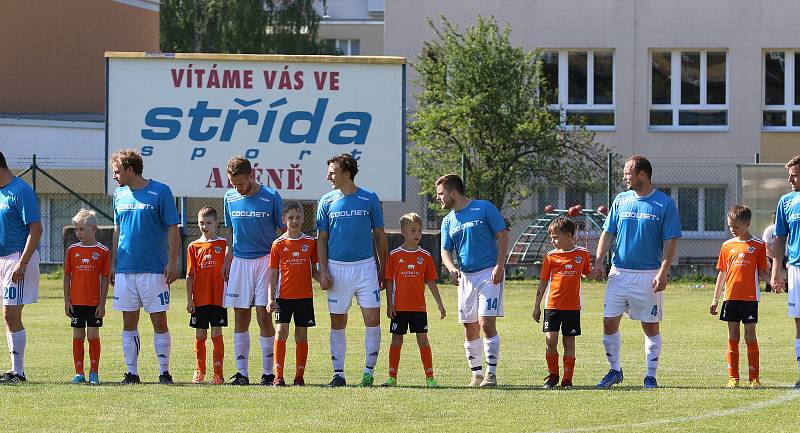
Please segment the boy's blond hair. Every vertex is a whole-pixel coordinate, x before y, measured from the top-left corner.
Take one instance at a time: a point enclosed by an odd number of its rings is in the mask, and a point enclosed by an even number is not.
[[[419,224],[422,228],[422,219],[420,215],[416,213],[412,212],[413,213],[408,213],[404,215],[400,218],[400,222],[401,230],[404,230],[409,224],[414,223]]]
[[[72,219],[73,224],[84,224],[90,226],[97,226],[97,221],[96,214],[93,210],[83,209],[82,207]]]

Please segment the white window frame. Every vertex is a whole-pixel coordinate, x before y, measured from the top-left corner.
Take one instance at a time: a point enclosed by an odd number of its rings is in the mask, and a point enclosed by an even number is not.
[[[334,39],[334,46],[343,52],[343,55],[351,56],[354,55],[361,55],[360,39]],[[359,42],[359,54],[352,54],[352,44],[355,40]]]
[[[648,71],[648,108],[647,117],[648,131],[700,131],[721,132],[728,131],[730,127],[730,54],[728,50],[723,48],[684,48],[682,49],[651,49],[649,54]],[[700,104],[684,104],[678,103],[681,99],[681,56],[682,52],[700,52]],[[671,73],[670,104],[652,104],[652,69],[653,53],[671,52]],[[707,56],[708,52],[725,52],[725,104],[707,104]],[[679,114],[681,110],[706,111],[716,111],[723,110],[727,112],[726,118],[727,124],[723,126],[711,125],[679,125]],[[650,125],[650,110],[672,110],[672,125]]]
[[[763,131],[772,131],[795,132],[800,131],[800,126],[792,126],[793,120],[793,111],[800,111],[800,105],[794,105],[795,95],[795,87],[797,83],[794,82],[795,68],[795,54],[800,53],[800,49],[765,49],[762,51],[761,64],[761,75],[762,79],[761,94],[762,113],[761,124]],[[766,105],[766,70],[765,57],[768,52],[783,52],[785,56],[784,101],[784,105]],[[764,125],[764,113],[768,111],[783,111],[786,115],[786,126],[768,126]]]
[[[703,239],[727,239],[727,229],[723,223],[723,230],[705,230],[705,195],[706,189],[724,189],[727,197],[728,188],[727,185],[696,185],[674,184],[661,184],[656,186],[657,189],[670,188],[670,195],[677,207],[679,202],[678,199],[678,190],[682,188],[687,189],[698,189],[697,217],[698,219],[697,224],[698,230],[682,230],[682,235],[684,238]],[[678,207],[678,214],[682,211]]]
[[[574,129],[578,126],[567,124],[567,111],[585,111],[589,112],[612,111],[614,115],[614,125],[586,125],[586,129],[593,131],[615,131],[617,118],[616,111],[616,92],[617,64],[616,51],[610,48],[606,49],[581,49],[573,48],[571,49],[542,49],[543,52],[553,52],[558,53],[558,87],[557,92],[558,100],[556,104],[550,104],[549,109],[554,111],[558,110],[560,114],[560,122],[562,127],[566,129]],[[587,52],[587,104],[569,104],[569,80],[568,76],[569,64],[568,56],[569,52]],[[594,52],[611,53],[612,57],[612,104],[594,104]]]

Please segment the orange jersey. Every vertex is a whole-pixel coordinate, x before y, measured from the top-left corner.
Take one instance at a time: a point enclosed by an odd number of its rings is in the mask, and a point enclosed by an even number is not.
[[[569,251],[552,250],[548,253],[543,262],[540,274],[540,280],[548,282],[547,291],[545,296],[546,302],[546,309],[565,310],[581,310],[581,275],[588,275],[591,271],[591,257],[587,249],[577,246]]]
[[[394,281],[393,304],[396,311],[425,312],[426,306],[424,293],[426,282],[437,280],[437,273],[431,254],[421,248],[411,251],[398,247],[389,253],[385,272],[386,279]]]
[[[729,240],[723,243],[717,265],[717,269],[726,273],[724,300],[756,301],[760,300],[759,284],[759,271],[768,269],[765,241],[753,237],[747,241],[741,241],[735,238]]]
[[[218,237],[207,241],[197,240],[190,243],[187,249],[187,277],[192,277],[192,298],[195,306],[213,305],[222,306],[225,286],[223,271],[225,260],[227,243],[227,239]]]
[[[101,290],[101,277],[109,277],[109,250],[100,243],[90,246],[86,246],[76,242],[67,249],[65,264],[65,277],[70,279],[70,303],[74,305],[95,306],[99,305]]]
[[[312,266],[318,262],[316,239],[302,234],[300,238],[292,239],[285,234],[274,241],[270,254],[269,268],[279,269],[279,285],[276,290],[275,298],[288,299],[299,299],[312,298]]]

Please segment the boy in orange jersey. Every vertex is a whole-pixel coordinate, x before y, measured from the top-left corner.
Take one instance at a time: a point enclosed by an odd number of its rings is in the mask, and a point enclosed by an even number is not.
[[[389,253],[386,266],[387,316],[391,319],[390,330],[392,337],[389,354],[389,377],[382,386],[396,386],[403,336],[408,331],[415,333],[426,378],[427,387],[436,389],[439,385],[434,378],[431,347],[427,336],[428,326],[425,297],[425,284],[429,288],[437,304],[441,320],[447,315],[436,283],[437,273],[430,253],[418,246],[422,235],[422,219],[417,213],[410,213],[402,216],[400,221],[404,244]]]
[[[295,320],[296,370],[293,382],[295,386],[304,386],[304,372],[308,352],[307,329],[315,325],[312,286],[312,278],[319,280],[319,275],[316,266],[318,259],[315,238],[303,234],[302,229],[304,218],[302,207],[298,202],[289,201],[283,208],[283,221],[288,231],[274,241],[270,254],[269,267],[279,271],[271,273],[268,289],[267,313],[275,311],[277,328],[274,354],[275,372],[274,386],[285,386],[284,373],[286,346],[292,315]],[[280,274],[280,283],[277,282]]]
[[[198,226],[201,232],[200,238],[190,243],[187,249],[187,274],[186,278],[187,296],[187,310],[191,315],[189,326],[196,329],[195,349],[196,357],[196,368],[192,381],[195,384],[203,383],[206,372],[206,349],[207,331],[210,326],[213,346],[213,377],[211,383],[217,386],[224,383],[223,369],[224,347],[222,328],[228,324],[227,311],[223,306],[223,297],[225,286],[223,271],[225,263],[231,259],[231,253],[227,245],[227,240],[217,235],[219,221],[217,211],[211,207],[204,207],[198,211]]]
[[[576,356],[575,337],[581,334],[580,320],[581,298],[581,275],[587,275],[591,272],[590,265],[591,256],[585,248],[576,246],[574,239],[575,225],[569,218],[560,217],[553,220],[547,229],[554,249],[550,251],[543,260],[533,313],[534,320],[538,323],[541,318],[541,301],[546,294],[547,300],[544,313],[543,330],[546,337],[546,360],[549,373],[542,388],[554,388],[559,382],[558,347],[559,330],[563,331],[563,349],[564,374],[561,384],[563,388],[571,388]]]
[[[720,295],[724,286],[725,297],[721,309],[720,320],[728,322],[728,342],[727,357],[729,378],[727,388],[736,388],[739,382],[739,351],[740,331],[739,322],[743,323],[747,348],[750,388],[762,388],[759,378],[759,352],[756,334],[756,324],[758,319],[759,279],[769,281],[768,267],[765,242],[749,234],[749,227],[752,215],[750,208],[742,205],[734,205],[727,212],[727,223],[733,238],[723,243],[717,265],[719,272],[710,310],[711,315],[716,315]]]
[[[99,333],[105,311],[105,304],[109,286],[109,249],[96,240],[97,221],[95,212],[82,208],[72,219],[79,242],[71,245],[67,250],[64,268],[64,299],[66,315],[71,318],[71,326],[73,330],[73,357],[76,374],[71,381],[72,385],[86,382],[84,366],[84,338],[88,336],[90,364],[89,383],[96,385],[100,383],[98,371],[101,348]]]

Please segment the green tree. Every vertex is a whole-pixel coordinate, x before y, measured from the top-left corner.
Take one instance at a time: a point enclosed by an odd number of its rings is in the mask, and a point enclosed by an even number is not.
[[[313,8],[314,0],[161,0],[161,51],[168,52],[260,53],[279,54],[338,54],[331,44],[318,40],[319,16]]]
[[[551,111],[546,97],[552,90],[545,87],[541,71],[540,53],[512,45],[509,39],[510,27],[499,28],[495,19],[478,18],[476,24],[461,34],[458,28],[442,17],[441,29],[430,23],[437,36],[436,40],[424,42],[424,49],[413,66],[419,75],[417,82],[423,91],[417,97],[418,106],[409,127],[409,138],[416,143],[410,150],[409,174],[420,179],[423,193],[434,193],[436,177],[446,173],[459,173],[462,165],[461,158],[465,157],[467,192],[471,196],[489,200],[501,209],[518,206],[521,200],[528,196],[535,184],[568,185],[594,190],[600,189],[604,179],[608,149],[594,140],[594,134],[582,127],[563,127],[559,122],[558,114]]]

